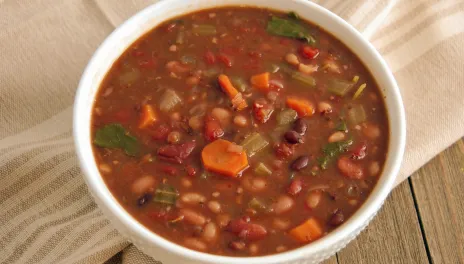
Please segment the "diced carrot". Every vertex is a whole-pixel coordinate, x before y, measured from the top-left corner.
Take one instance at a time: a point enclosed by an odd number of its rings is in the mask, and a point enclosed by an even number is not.
[[[229,148],[233,143],[223,139],[219,139],[205,146],[202,151],[202,159],[204,167],[207,169],[220,174],[231,177],[237,177],[239,173],[248,168],[248,162],[246,154],[244,150],[242,153],[232,152],[228,151]]]
[[[242,95],[232,84],[228,76],[222,74],[218,76],[218,81],[223,91],[227,94],[233,105],[237,110],[241,110],[247,107],[248,106],[245,100],[242,96]]]
[[[307,243],[315,240],[321,237],[323,233],[322,229],[320,225],[317,220],[313,218],[309,218],[309,219],[300,225],[292,229],[289,233],[292,237],[298,241],[303,243]]]
[[[251,82],[252,86],[263,91],[268,91],[269,89],[269,72],[265,72],[265,73],[254,75],[251,78]]]
[[[151,105],[145,105],[142,107],[142,111],[141,118],[139,125],[139,128],[144,128],[150,125],[156,121],[156,116],[154,111]]]
[[[287,106],[291,108],[297,112],[299,117],[310,116],[314,115],[314,106],[311,102],[307,100],[294,97],[288,97],[286,101]]]

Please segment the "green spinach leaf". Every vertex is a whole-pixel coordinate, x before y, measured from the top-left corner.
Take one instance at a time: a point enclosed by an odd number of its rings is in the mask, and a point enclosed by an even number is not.
[[[292,38],[305,40],[311,45],[315,44],[315,40],[304,26],[300,25],[299,23],[293,20],[289,20],[273,16],[272,16],[270,21],[268,21],[267,28],[267,32],[271,34]]]
[[[324,155],[323,156],[319,158],[319,164],[323,170],[327,169],[328,163],[342,153],[347,151],[348,147],[352,145],[353,144],[353,140],[351,139],[347,139],[349,140],[329,143],[324,146],[322,150]]]
[[[114,124],[110,124],[103,127],[97,130],[95,135],[94,144],[101,147],[110,148],[119,148],[124,150],[127,155],[132,156],[136,156],[139,151],[139,144],[136,138],[128,134],[122,125],[116,123]]]

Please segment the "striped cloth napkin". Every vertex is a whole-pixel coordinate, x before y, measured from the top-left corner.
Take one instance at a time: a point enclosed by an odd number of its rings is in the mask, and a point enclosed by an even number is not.
[[[0,263],[102,263],[124,249],[120,262],[127,263],[157,263],[132,246],[110,225],[89,196],[74,153],[71,131],[73,97],[81,74],[92,53],[113,29],[136,12],[155,1],[139,0],[126,1],[106,0],[69,0],[65,1],[47,0],[0,0],[0,233]],[[464,1],[458,0],[319,0],[320,4],[338,14],[366,35],[387,61],[395,75],[401,89],[407,113],[407,148],[398,184],[435,155],[464,135],[464,33]]]

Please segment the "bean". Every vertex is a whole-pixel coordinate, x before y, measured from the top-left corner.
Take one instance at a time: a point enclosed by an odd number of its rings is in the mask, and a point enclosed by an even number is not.
[[[285,56],[285,60],[290,64],[294,65],[298,65],[299,64],[299,60],[297,56],[295,55],[296,54],[290,53]]]
[[[207,249],[207,245],[203,242],[196,238],[185,238],[184,242],[185,246],[189,247],[190,248],[202,251],[204,251]]]
[[[214,222],[210,222],[205,225],[204,230],[202,235],[205,240],[209,242],[215,241],[217,239],[218,233],[217,227],[215,223]]]
[[[307,125],[306,121],[300,118],[295,121],[293,129],[298,133],[301,135],[304,135],[306,133],[308,125]]]
[[[229,223],[231,219],[230,215],[226,214],[220,214],[216,217],[216,221],[219,227],[222,228],[226,227]]]
[[[291,130],[292,131],[287,131],[284,135],[285,140],[290,144],[303,143],[303,140],[301,136],[298,132]]]
[[[216,191],[217,192],[213,192],[212,195],[212,196],[216,198],[220,196],[220,193]]]
[[[181,136],[180,132],[176,131],[173,131],[169,133],[167,137],[167,142],[171,144],[174,144],[179,142],[181,138]]]
[[[295,202],[294,201],[292,198],[286,195],[281,195],[273,205],[274,212],[277,214],[281,214],[287,212],[293,208]]]
[[[322,194],[320,191],[316,190],[310,192],[306,200],[306,204],[310,209],[314,209],[319,205],[321,200]]]
[[[188,188],[192,186],[192,181],[186,177],[184,177],[181,179],[181,183],[183,187]]]
[[[254,255],[258,253],[259,249],[258,245],[253,243],[254,244],[250,244],[249,247],[250,254]]]
[[[182,215],[184,216],[184,220],[190,223],[190,224],[202,226],[203,225],[206,223],[206,218],[201,214],[189,209],[188,209],[185,208],[180,210],[180,215]]]
[[[243,127],[247,126],[248,120],[247,122],[247,118],[241,115],[236,115],[238,116],[235,116],[233,121],[235,125],[239,127]]]
[[[272,102],[275,102],[278,98],[279,94],[278,93],[274,91],[270,91],[269,93],[268,91],[267,98],[268,99]]]
[[[203,117],[201,116],[194,116],[190,118],[188,124],[189,122],[189,126],[194,130],[197,131],[201,129],[203,125]]]
[[[361,179],[364,177],[364,173],[363,169],[360,165],[355,163],[350,159],[347,157],[340,157],[337,163],[337,165],[342,174],[351,179]]]
[[[377,176],[380,170],[380,167],[379,162],[375,161],[373,162],[371,162],[368,168],[369,174],[372,176]]]
[[[309,157],[307,156],[300,156],[291,164],[291,168],[296,171],[299,171],[307,167],[309,162]]]
[[[344,139],[345,139],[345,133],[341,132],[342,131],[339,131],[335,132],[329,136],[328,141],[329,142],[331,143],[340,141]]]
[[[137,200],[137,204],[138,206],[142,206],[145,205],[152,197],[152,195],[148,193],[143,195]]]
[[[105,163],[101,164],[100,163],[99,168],[100,172],[107,174],[111,173],[112,171],[112,169],[110,165]]]
[[[375,139],[379,137],[381,133],[380,128],[376,125],[371,124],[367,124],[366,127],[363,128],[363,133],[368,137],[372,139]]]
[[[223,126],[230,124],[231,114],[227,109],[217,107],[213,109],[212,110],[211,115]]]
[[[328,102],[322,101],[324,102],[319,102],[318,107],[318,111],[321,113],[328,113],[332,112],[332,107]]]
[[[298,71],[305,74],[310,74],[317,71],[318,69],[318,65],[308,65],[301,63],[298,66]]]
[[[217,214],[221,212],[221,205],[218,201],[212,200],[213,201],[209,201],[207,205],[208,207],[212,212]]]
[[[181,114],[179,112],[175,112],[170,115],[172,116],[170,116],[173,121],[180,121],[181,117]]]
[[[140,195],[144,193],[148,192],[154,188],[155,184],[155,178],[151,176],[143,176],[143,177],[136,179],[132,184],[131,189],[133,193]]]
[[[343,212],[339,209],[337,209],[331,217],[329,221],[329,224],[333,226],[338,226],[344,222],[344,217]]]
[[[287,250],[287,246],[286,248],[284,245],[280,245],[276,247],[276,252],[282,252],[286,250]]]
[[[186,84],[189,86],[193,86],[197,85],[200,81],[200,78],[196,76],[191,76],[186,79]]]
[[[289,220],[285,220],[280,218],[274,218],[272,223],[273,227],[279,230],[287,230],[290,226],[291,222]]]
[[[260,177],[256,177],[252,178],[251,176],[245,176],[247,177],[243,177],[242,182],[241,181],[243,187],[247,190],[253,192],[258,192],[263,191],[266,187],[267,183],[265,179]]]
[[[191,205],[193,205],[206,202],[206,197],[198,193],[186,193],[181,196],[181,201],[184,203]]]
[[[169,51],[173,52],[177,51],[177,46],[176,45],[172,45],[169,47]]]
[[[244,250],[246,246],[245,242],[241,241],[231,241],[228,245],[231,249],[239,251]]]

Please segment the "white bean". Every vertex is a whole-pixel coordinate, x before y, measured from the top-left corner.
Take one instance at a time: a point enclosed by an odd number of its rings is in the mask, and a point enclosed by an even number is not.
[[[229,124],[231,119],[231,112],[226,109],[217,107],[213,109],[212,110],[211,115],[224,126]]]
[[[203,242],[196,238],[185,238],[184,242],[185,246],[189,247],[190,248],[202,251],[204,251],[207,249],[207,245]]]
[[[206,223],[206,218],[201,214],[189,209],[188,209],[185,208],[180,210],[180,215],[182,215],[184,216],[184,220],[190,223],[190,224],[202,226],[203,225]]]
[[[380,167],[379,162],[375,161],[374,162],[370,162],[372,163],[370,164],[368,170],[370,175],[373,176],[377,176],[380,171]]]
[[[203,125],[203,117],[201,116],[194,116],[189,119],[189,125],[192,129],[197,131],[201,129]]]
[[[218,229],[215,223],[214,222],[210,222],[205,225],[202,235],[205,240],[209,242],[215,241],[217,239],[218,233]]]
[[[186,84],[190,86],[194,86],[198,84],[200,82],[200,78],[196,76],[191,76],[186,79]]]
[[[235,116],[233,121],[235,125],[239,127],[243,127],[247,126],[248,120],[247,122],[247,118],[241,115],[236,115],[238,116]]]
[[[338,131],[336,132],[335,132],[331,135],[329,136],[328,141],[329,142],[331,143],[340,141],[344,139],[345,139],[345,133],[341,132],[342,131]]]
[[[294,65],[298,65],[299,64],[299,60],[297,56],[295,55],[296,54],[290,53],[285,56],[285,60],[290,64]]]
[[[368,137],[372,139],[378,138],[379,137],[381,133],[380,128],[376,125],[371,124],[367,124],[366,127],[363,128],[363,133]]]
[[[152,176],[143,176],[143,177],[136,179],[132,184],[131,188],[132,192],[138,195],[140,195],[153,189],[155,185],[155,178]]]
[[[226,214],[220,214],[216,217],[216,221],[219,227],[222,228],[226,227],[229,223],[231,219],[230,215]]]
[[[318,103],[318,111],[321,113],[330,113],[332,110],[332,106],[327,102],[323,101]]]
[[[194,193],[193,192],[189,193],[186,193],[181,196],[181,201],[186,204],[193,205],[206,202],[206,197],[198,193]]]
[[[249,247],[250,254],[254,255],[258,253],[259,249],[258,245],[253,243],[254,244],[250,244]]]
[[[265,179],[260,177],[256,177],[246,176],[242,178],[242,186],[247,190],[253,192],[258,192],[263,191],[266,187],[267,183]]]
[[[105,163],[101,164],[100,163],[99,168],[100,172],[107,174],[111,173],[112,171],[112,169],[110,165]]]
[[[290,226],[291,222],[289,220],[285,220],[280,218],[274,218],[273,221],[273,227],[279,230],[287,230]]]
[[[298,65],[298,69],[300,73],[301,72],[305,74],[310,74],[317,71],[318,70],[318,66],[316,65],[308,65],[301,63]]]
[[[218,201],[212,200],[213,201],[209,201],[207,205],[208,207],[212,212],[217,214],[221,212],[221,205]]]
[[[192,182],[189,178],[185,177],[184,176],[181,180],[181,182],[182,186],[188,188],[192,186]]]
[[[310,192],[306,200],[306,204],[310,209],[314,209],[318,206],[320,202],[322,197],[322,193],[320,191],[316,190]]]
[[[292,198],[286,195],[281,195],[273,205],[274,212],[277,214],[281,214],[287,212],[293,208],[295,202],[294,201]]]

